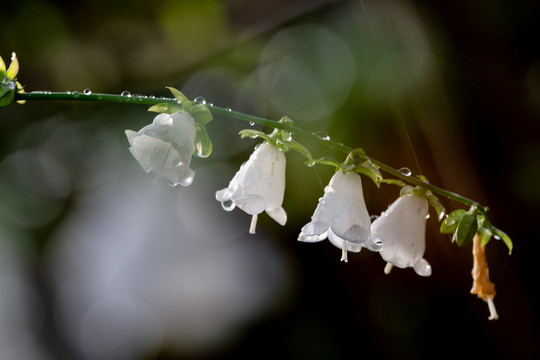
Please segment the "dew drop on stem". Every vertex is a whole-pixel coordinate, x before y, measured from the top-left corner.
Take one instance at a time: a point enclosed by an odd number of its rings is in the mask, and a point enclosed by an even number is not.
[[[398,171],[404,175],[407,176],[411,176],[412,173],[410,169],[406,167],[403,167],[398,170]]]
[[[204,105],[206,104],[206,100],[201,96],[199,96],[194,99],[194,102],[198,104],[202,104]]]
[[[85,88],[87,89],[84,89],[83,93],[86,95],[88,95],[92,94],[92,92],[89,88]]]
[[[126,90],[127,91],[123,91],[121,94],[121,96],[127,97],[131,97],[131,93],[130,92]]]

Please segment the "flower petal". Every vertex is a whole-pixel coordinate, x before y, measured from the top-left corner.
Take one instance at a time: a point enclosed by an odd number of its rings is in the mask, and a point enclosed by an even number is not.
[[[7,76],[12,79],[13,79],[17,76],[19,69],[19,63],[17,58],[15,52],[12,53],[11,63],[9,67],[6,72]]]
[[[281,225],[284,226],[286,223],[287,219],[287,215],[285,211],[282,207],[281,207],[274,209],[270,210],[266,210],[267,214],[271,217],[277,222]]]
[[[421,260],[425,250],[425,235],[426,217],[428,213],[428,201],[424,198],[410,194],[399,198],[384,212],[373,223],[371,229],[374,236],[380,238],[384,244],[381,255],[384,260],[400,268],[413,267],[420,260]],[[419,273],[425,274],[429,271],[426,266],[427,262],[423,261],[418,266]]]
[[[344,249],[351,252],[355,252],[356,253],[361,251],[363,246],[359,244],[350,242],[345,239],[342,238],[334,233],[331,228],[330,228],[328,232],[328,238],[331,243],[335,246],[341,249]]]
[[[415,263],[414,263],[413,267],[416,273],[421,276],[426,276],[426,277],[431,275],[432,269],[429,263],[423,258],[421,258]]]
[[[329,225],[328,223],[316,221],[314,223],[313,221],[303,226],[301,232],[298,238],[299,241],[308,242],[317,242],[326,239],[328,235]]]
[[[259,195],[253,194],[248,195],[239,197],[233,196],[232,200],[235,204],[238,207],[247,213],[251,215],[259,214],[265,210],[265,199]]]

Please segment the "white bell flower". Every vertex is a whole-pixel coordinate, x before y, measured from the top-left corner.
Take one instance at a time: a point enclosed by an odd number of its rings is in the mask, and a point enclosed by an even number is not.
[[[380,253],[382,257],[387,263],[385,269],[385,273],[389,273],[394,265],[400,268],[413,267],[417,275],[426,276],[431,276],[431,266],[423,257],[425,249],[425,239],[426,223],[428,216],[428,200],[422,197],[412,194],[408,194],[399,198],[372,223],[371,230],[373,235],[381,239],[384,243],[384,247]]]
[[[285,225],[288,216],[282,206],[285,188],[285,175],[286,159],[284,153],[275,146],[265,142],[257,146],[247,162],[243,164],[230,182],[228,187],[216,192],[216,200],[220,201],[224,209],[231,212],[236,206],[252,216],[249,233],[254,234],[256,226],[258,214],[264,211],[277,222],[281,225]]]
[[[181,110],[172,114],[160,114],[155,117],[153,123],[144,127],[137,132],[126,130],[126,135],[130,144],[130,151],[146,173],[153,173],[168,180],[170,184],[174,186],[179,185],[188,186],[192,183],[195,173],[189,167],[195,148],[196,127],[193,117],[187,112]]]
[[[347,251],[358,252],[364,247],[372,251],[380,251],[382,247],[382,242],[371,236],[370,226],[371,220],[365,204],[361,179],[357,173],[353,172],[345,173],[341,169],[335,173],[321,198],[310,222],[302,228],[298,240],[306,242],[317,242],[328,238],[331,243],[342,250],[342,256],[341,260],[347,262]]]

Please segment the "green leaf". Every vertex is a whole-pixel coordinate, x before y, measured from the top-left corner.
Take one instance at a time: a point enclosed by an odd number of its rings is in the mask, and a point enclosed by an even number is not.
[[[414,192],[415,188],[409,185],[404,185],[400,191],[400,197],[410,193]]]
[[[442,220],[446,212],[445,208],[444,207],[439,201],[437,197],[430,191],[428,191],[426,195],[427,198],[430,204],[435,210],[438,216],[438,221]]]
[[[513,244],[510,238],[506,233],[501,230],[497,228],[493,227],[493,233],[495,237],[501,239],[509,249],[509,254],[511,254],[513,249]]]
[[[471,242],[478,229],[477,218],[475,212],[466,212],[461,218],[454,234],[452,240],[456,242],[459,247],[463,246]]]
[[[369,177],[377,186],[378,187],[380,187],[380,183],[383,178],[379,170],[370,160],[366,160],[360,165],[354,167],[353,169],[354,171],[365,175]]]
[[[309,166],[313,166],[314,164],[318,164],[336,167],[337,168],[339,168],[341,165],[338,161],[331,157],[330,157],[326,156],[328,157],[323,157],[318,159],[312,160],[311,163],[306,164]]]
[[[484,227],[479,227],[478,232],[480,234],[481,238],[481,246],[485,246],[490,240],[492,236],[492,231]]]
[[[165,87],[170,90],[173,95],[178,101],[183,109],[188,112],[190,112],[191,108],[191,103],[187,97],[185,95],[175,88],[171,87]]]
[[[395,185],[402,187],[406,185],[405,184],[402,180],[396,179],[384,178],[386,179],[382,179],[381,182],[382,183],[388,184]]]
[[[441,225],[440,230],[441,234],[450,234],[454,233],[462,217],[467,212],[463,209],[458,209],[449,214],[448,215]]]
[[[9,105],[14,101],[15,95],[15,91],[8,86],[10,85],[3,83],[5,82],[1,82],[0,85],[0,107],[4,107]]]
[[[213,120],[213,116],[209,109],[203,104],[196,104],[198,105],[191,106],[191,110],[189,111],[190,113],[197,123],[204,126]]]
[[[148,111],[160,113],[163,113],[172,114],[181,110],[182,110],[182,108],[179,104],[169,103],[161,103],[154,105],[149,108]]]
[[[302,155],[311,163],[313,162],[313,159],[311,154],[307,148],[303,145],[297,142],[297,141],[291,140],[293,141],[288,142],[288,144],[292,150],[296,151]]]
[[[195,144],[197,152],[197,157],[205,158],[209,156],[212,152],[213,148],[212,143],[205,127],[203,126],[196,126],[196,133]]]
[[[244,129],[239,132],[239,133],[242,139],[243,138],[248,137],[253,139],[257,138],[261,138],[265,140],[270,143],[275,145],[275,140],[265,133],[261,131],[250,129]]]

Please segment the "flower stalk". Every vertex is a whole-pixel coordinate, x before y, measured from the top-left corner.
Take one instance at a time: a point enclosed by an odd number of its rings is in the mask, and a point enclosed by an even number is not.
[[[178,102],[176,98],[155,97],[151,96],[94,93],[89,91],[77,92],[62,92],[35,91],[27,93],[17,93],[14,100],[56,100],[79,101],[92,101],[135,104],[146,105],[156,105],[162,103],[176,104]],[[243,113],[220,107],[206,103],[207,108],[214,114],[223,116],[264,126],[286,131],[306,138],[313,141],[321,143],[332,149],[348,154],[355,149],[348,146],[317,134],[289,124]],[[487,209],[475,201],[458,194],[433,185],[419,178],[403,173],[396,169],[384,163],[370,157],[365,157],[381,170],[394,177],[413,185],[420,186],[432,192],[468,206],[476,205],[480,212],[485,213]]]

